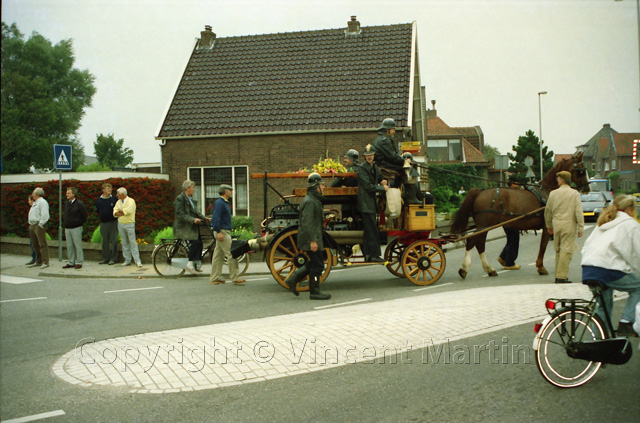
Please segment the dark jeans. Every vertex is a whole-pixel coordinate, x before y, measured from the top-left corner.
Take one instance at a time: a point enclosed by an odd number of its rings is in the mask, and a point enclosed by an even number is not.
[[[519,238],[520,234],[518,229],[503,227],[507,238],[507,242],[500,255],[500,256],[505,262],[505,266],[514,266],[516,260],[518,256],[519,248]]]
[[[103,261],[108,262],[118,262],[118,223],[117,219],[112,221],[104,222],[100,222],[100,232],[102,239],[102,247]]]
[[[203,243],[201,239],[199,238],[196,240],[190,240],[188,241],[189,245],[189,261],[200,261],[202,258]]]
[[[376,220],[376,213],[361,213],[363,225],[363,238],[362,251],[366,259],[370,258],[381,257],[380,238]]]

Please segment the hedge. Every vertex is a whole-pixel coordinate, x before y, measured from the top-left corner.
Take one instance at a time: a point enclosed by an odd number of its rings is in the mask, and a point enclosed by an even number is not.
[[[95,228],[100,224],[95,207],[95,201],[102,193],[101,185],[108,181],[113,187],[113,194],[120,187],[126,187],[128,195],[136,201],[136,238],[147,238],[154,232],[173,224],[174,214],[172,187],[171,183],[166,180],[143,178],[110,178],[102,181],[93,181],[63,180],[62,193],[65,202],[66,187],[76,187],[78,191],[78,199],[84,203],[87,208],[88,218],[84,225],[83,240],[90,241]],[[6,188],[6,200],[2,210],[5,216],[6,225],[1,229],[3,234],[14,233],[22,237],[28,237],[28,228],[27,217],[29,212],[28,197],[37,186],[42,187],[45,192],[45,198],[49,204],[50,218],[45,230],[56,240],[58,236],[58,220],[59,180],[51,180],[43,183],[28,183]]]

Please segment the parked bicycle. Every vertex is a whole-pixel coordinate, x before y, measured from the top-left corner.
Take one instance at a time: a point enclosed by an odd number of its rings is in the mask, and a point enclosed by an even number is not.
[[[611,321],[610,311],[604,308],[605,321],[595,313],[598,300],[603,305],[603,291],[609,288],[599,281],[585,280],[584,284],[588,285],[593,294],[592,300],[578,299],[548,299],[545,304],[549,316],[541,323],[535,325],[536,334],[533,344],[538,368],[546,381],[560,388],[572,388],[584,384],[593,378],[600,368],[607,364],[625,364],[632,356],[632,346],[628,337],[617,337]]]
[[[166,239],[161,239],[161,243],[155,247],[152,256],[152,261],[154,269],[160,276],[168,278],[180,278],[185,272],[185,268],[189,260],[188,255],[188,241],[180,239],[170,238]],[[208,225],[199,225],[201,239],[206,246],[203,248],[201,260],[205,263],[205,260],[211,261],[216,244],[216,240],[211,229]],[[248,269],[249,263],[249,256],[247,252],[237,257],[239,269],[239,276],[244,275]]]

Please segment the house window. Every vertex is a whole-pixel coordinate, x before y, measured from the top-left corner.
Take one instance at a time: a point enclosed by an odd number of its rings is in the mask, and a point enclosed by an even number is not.
[[[230,200],[232,215],[249,216],[248,183],[248,166],[230,166],[228,167],[193,167],[187,169],[188,178],[195,182],[195,191],[193,196],[193,200],[197,209],[204,215],[211,215],[212,213],[214,204],[219,197],[218,191],[220,184],[226,184],[233,187],[233,194]]]
[[[597,164],[597,171],[600,172],[601,168],[601,164],[599,161]]]
[[[616,170],[616,160],[614,159],[612,159],[611,164],[611,170]]]
[[[592,163],[591,164],[591,170],[594,171],[596,170],[596,163],[594,162]]]
[[[605,162],[605,172],[609,171],[609,162]]]
[[[462,161],[462,148],[460,139],[446,139],[444,140],[428,140],[427,145],[427,152],[430,161]]]

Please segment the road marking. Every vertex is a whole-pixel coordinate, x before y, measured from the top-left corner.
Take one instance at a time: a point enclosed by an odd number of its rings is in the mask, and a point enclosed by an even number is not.
[[[35,421],[57,416],[65,415],[65,413],[62,409],[50,412],[37,414],[35,415],[18,418],[8,420],[4,420],[5,423],[22,423]]]
[[[506,270],[497,271],[497,274],[501,274],[507,272],[509,272],[509,270],[508,270],[504,269]],[[489,277],[489,275],[485,274],[481,276],[484,278]]]
[[[42,280],[27,278],[19,277],[4,275],[0,275],[0,282],[15,284],[21,284],[37,282],[42,282]]]
[[[314,307],[316,310],[329,308],[336,307],[353,304],[363,302],[369,301],[372,299],[370,298],[365,298],[367,299],[363,299],[346,302],[333,304],[328,305],[324,306]]]
[[[111,293],[130,292],[135,291],[152,290],[159,289],[163,289],[163,287],[159,286],[157,287],[140,288],[132,289],[115,290],[109,291],[104,291],[105,294]]]
[[[445,287],[443,286],[453,285],[453,283],[445,283],[445,284],[433,286],[430,286],[422,288],[415,289],[412,291],[417,292],[434,288]]]
[[[35,298],[16,299],[8,300],[4,300],[0,301],[0,303],[14,302],[29,301],[36,300],[40,300],[47,299],[47,297],[33,297]]]

